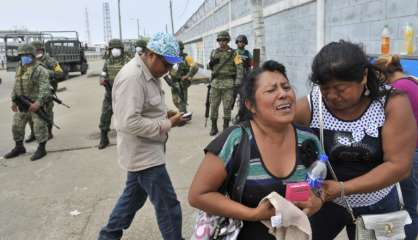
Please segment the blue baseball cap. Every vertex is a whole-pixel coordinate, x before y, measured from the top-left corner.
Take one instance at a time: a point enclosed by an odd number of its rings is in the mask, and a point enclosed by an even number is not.
[[[147,49],[159,55],[164,57],[165,61],[166,61],[171,64],[175,64],[183,61],[181,57],[179,55],[179,46],[177,41],[173,35],[166,33],[159,32],[154,35],[149,41],[147,45]]]

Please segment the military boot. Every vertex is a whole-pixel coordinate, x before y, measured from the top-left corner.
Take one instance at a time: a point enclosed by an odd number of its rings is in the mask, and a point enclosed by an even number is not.
[[[228,119],[224,119],[223,127],[223,131],[229,127],[229,124],[230,120]]]
[[[100,150],[105,148],[109,145],[109,141],[107,133],[109,132],[107,131],[101,131],[101,135],[100,142],[98,146],[98,150],[99,148]]]
[[[25,143],[29,143],[35,141],[36,139],[34,134],[31,130],[31,133],[27,139],[26,138]]]
[[[212,120],[212,124],[211,129],[209,135],[211,136],[215,136],[218,132],[217,123],[217,119],[212,119],[211,122]]]
[[[5,155],[4,156],[5,159],[12,158],[16,157],[22,154],[26,153],[26,150],[24,146],[23,145],[23,141],[16,141],[15,146],[10,152]]]
[[[39,144],[37,149],[30,159],[31,161],[35,161],[45,156],[47,153],[45,149],[46,142],[44,142]]]

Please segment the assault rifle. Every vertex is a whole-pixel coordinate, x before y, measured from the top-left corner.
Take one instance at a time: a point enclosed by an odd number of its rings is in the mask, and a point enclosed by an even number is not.
[[[68,108],[70,108],[70,106],[64,103],[63,102],[61,99],[60,100],[56,94],[56,92],[55,88],[52,87],[51,90],[52,95],[51,97],[53,101]]]
[[[19,111],[22,112],[28,112],[31,104],[35,102],[26,96],[20,95],[21,96],[16,96],[13,101],[18,107]],[[57,128],[58,129],[60,129],[60,127],[53,123],[50,119],[48,115],[43,108],[40,107],[35,113],[36,114],[43,120],[47,123],[48,126],[53,126]]]

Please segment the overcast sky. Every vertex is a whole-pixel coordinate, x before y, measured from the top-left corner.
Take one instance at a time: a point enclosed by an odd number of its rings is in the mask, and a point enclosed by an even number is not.
[[[38,31],[57,30],[77,30],[81,40],[86,41],[87,39],[85,8],[88,8],[90,31],[92,42],[102,42],[104,38],[103,23],[102,4],[105,0],[0,0],[1,11],[0,16],[0,30],[11,30],[24,27],[30,30]],[[166,23],[170,32],[171,30],[169,7],[169,0],[121,0],[122,30],[123,38],[136,38],[137,34],[137,27],[136,18],[139,18],[140,31],[142,36],[145,30],[147,35],[160,31],[165,31]],[[173,0],[173,10],[174,26],[175,30],[179,29],[183,24],[198,8],[204,0]],[[110,5],[111,23],[113,37],[119,37],[118,19],[117,10],[117,0],[106,0]]]

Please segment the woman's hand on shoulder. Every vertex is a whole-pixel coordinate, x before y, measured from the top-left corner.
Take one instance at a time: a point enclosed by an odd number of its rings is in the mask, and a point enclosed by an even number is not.
[[[322,206],[324,201],[321,198],[317,196],[312,192],[311,193],[309,198],[307,201],[299,202],[294,202],[295,205],[301,209],[306,215],[311,216],[318,212]]]

